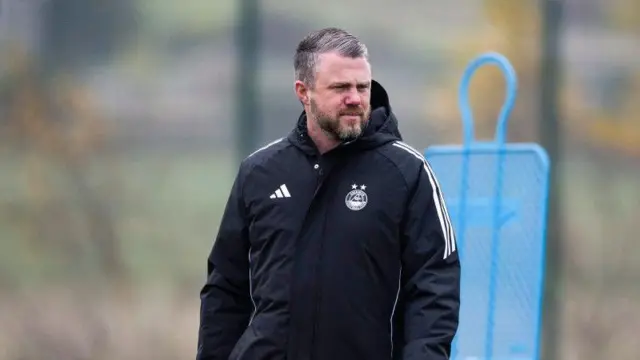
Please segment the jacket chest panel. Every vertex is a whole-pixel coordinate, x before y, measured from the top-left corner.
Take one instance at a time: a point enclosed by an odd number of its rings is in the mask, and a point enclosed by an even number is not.
[[[292,247],[299,237],[307,237],[311,234],[339,242],[346,246],[350,243],[356,245],[366,239],[381,246],[392,245],[396,242],[404,204],[405,185],[399,173],[391,164],[377,162],[365,158],[365,160],[359,159],[337,166],[328,174],[322,174],[323,167],[312,162],[304,167],[297,166],[293,168],[285,167],[256,170],[254,180],[248,186],[249,201],[248,206],[251,219],[250,236],[253,249],[266,248],[281,250]],[[260,187],[251,184],[261,184]]]
[[[311,204],[318,182],[317,168],[315,170],[312,163],[305,167],[290,167],[284,166],[256,169],[246,191],[247,199],[247,206],[250,219],[250,225],[249,232],[252,248],[257,249],[265,248],[282,250],[291,246],[291,242],[295,239],[306,216],[306,211]]]
[[[390,250],[396,248],[398,234],[403,213],[405,186],[403,181],[395,169],[381,164],[365,164],[358,165],[342,175],[330,180],[330,189],[327,194],[328,209],[326,223],[327,228],[331,230],[329,236],[338,240],[340,246],[347,248],[352,244],[358,248],[365,246]]]

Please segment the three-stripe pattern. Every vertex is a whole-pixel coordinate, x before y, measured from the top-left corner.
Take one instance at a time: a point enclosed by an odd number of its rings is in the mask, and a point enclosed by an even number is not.
[[[435,205],[439,220],[445,242],[445,247],[443,259],[445,259],[456,251],[456,245],[455,234],[441,190],[436,177],[428,162],[421,153],[405,143],[397,141],[392,145],[405,151],[419,159],[423,162],[423,167],[428,176],[431,185],[433,200]]]
[[[270,197],[271,199],[280,198],[289,198],[292,196],[291,195],[286,185],[284,184],[283,184],[274,192],[276,193],[271,194]]]

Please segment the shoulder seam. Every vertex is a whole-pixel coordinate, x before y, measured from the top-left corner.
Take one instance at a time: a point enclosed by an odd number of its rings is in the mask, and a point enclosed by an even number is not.
[[[250,154],[246,157],[244,159],[241,163],[241,168],[245,168],[242,172],[244,173],[242,179],[241,193],[244,199],[244,191],[246,179],[252,171],[256,164],[257,163],[248,161],[251,157],[271,147],[280,143],[287,138],[282,137],[277,139],[257,149]]]
[[[245,160],[260,152],[269,148],[272,146],[277,144],[281,142],[286,138],[282,137],[269,143],[257,149],[246,157]]]
[[[401,168],[399,167],[397,163],[386,154],[384,152],[380,151],[379,147],[377,150],[376,148],[377,153],[379,154],[396,168],[404,182],[405,187],[407,190],[411,188],[410,187],[405,175]]]

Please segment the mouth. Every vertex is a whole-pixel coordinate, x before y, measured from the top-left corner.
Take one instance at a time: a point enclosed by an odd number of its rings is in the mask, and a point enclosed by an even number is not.
[[[341,117],[343,121],[350,125],[354,125],[360,122],[361,118],[361,116],[357,115],[342,115]]]

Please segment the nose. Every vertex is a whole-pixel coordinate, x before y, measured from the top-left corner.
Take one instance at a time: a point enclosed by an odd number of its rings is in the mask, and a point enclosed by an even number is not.
[[[354,90],[345,95],[345,105],[352,106],[356,106],[361,104],[362,100],[360,95],[357,90]]]

